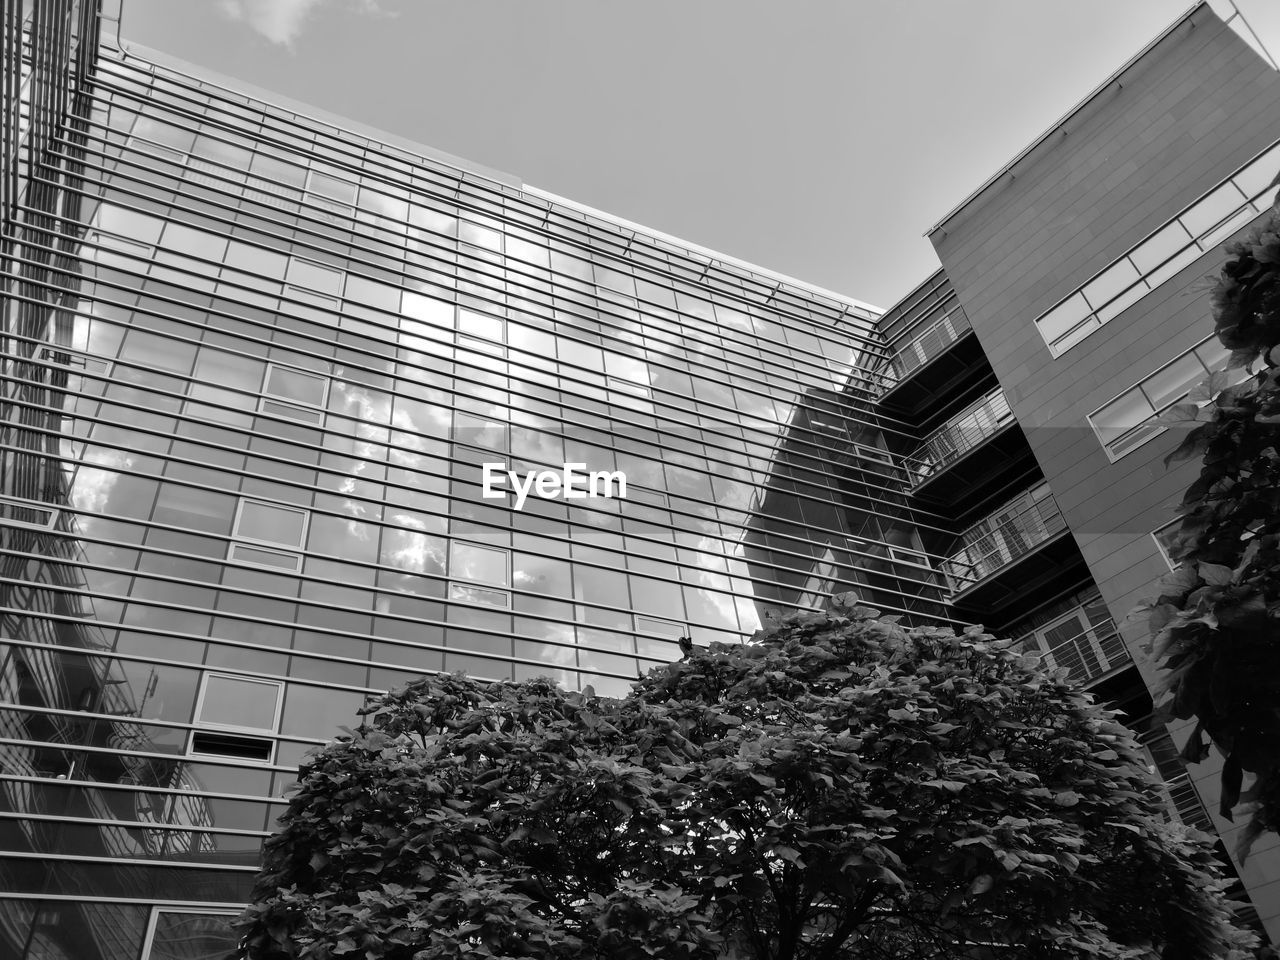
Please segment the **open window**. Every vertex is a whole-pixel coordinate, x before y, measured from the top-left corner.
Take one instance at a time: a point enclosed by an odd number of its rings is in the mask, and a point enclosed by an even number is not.
[[[229,547],[228,559],[241,563],[286,572],[297,572],[301,567],[301,550],[305,541],[309,517],[308,510],[276,503],[240,498],[233,527],[233,540]]]
[[[449,570],[451,581],[449,585],[449,599],[492,607],[510,608],[511,598],[508,588],[510,584],[510,551],[504,548],[498,548],[454,540],[450,547]]]
[[[266,370],[259,407],[260,412],[281,416],[315,425],[322,425],[329,384],[328,378],[321,375],[269,362]]]
[[[231,955],[235,952],[240,936],[230,924],[238,914],[233,910],[198,910],[163,907],[154,907],[149,919],[142,952],[142,960],[193,960],[197,958],[217,958]]]
[[[283,686],[282,682],[226,674],[208,673],[203,676],[195,713],[195,727],[191,736],[190,753],[253,762],[270,762],[274,751],[274,735],[279,725]]]

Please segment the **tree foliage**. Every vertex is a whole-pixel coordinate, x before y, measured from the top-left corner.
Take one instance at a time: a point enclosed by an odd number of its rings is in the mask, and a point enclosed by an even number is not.
[[[546,680],[486,685],[459,675],[425,677],[369,706],[364,725],[308,758],[279,833],[269,841],[253,902],[241,919],[245,956],[263,960],[346,957],[397,960],[536,958],[815,960],[842,958],[1239,958],[1252,939],[1233,928],[1207,838],[1163,822],[1161,797],[1128,730],[1064,679],[984,633],[901,627],[864,608],[841,606],[832,614],[795,617],[744,645],[714,645],[648,674],[623,701],[565,692]]]
[[[1198,721],[1182,756],[1197,763],[1208,755],[1205,733],[1223,754],[1221,813],[1230,819],[1237,804],[1245,800],[1252,815],[1240,839],[1242,856],[1263,831],[1280,828],[1280,451],[1280,225],[1276,216],[1242,243],[1232,244],[1212,297],[1216,334],[1232,352],[1231,368],[1259,366],[1256,374],[1230,387],[1225,372],[1212,375],[1173,416],[1200,420],[1165,462],[1202,455],[1201,472],[1184,497],[1171,557],[1179,566],[1161,580],[1157,599],[1143,605],[1153,637],[1153,652],[1167,668],[1163,687],[1172,716]],[[1246,772],[1255,775],[1250,790],[1241,793]]]

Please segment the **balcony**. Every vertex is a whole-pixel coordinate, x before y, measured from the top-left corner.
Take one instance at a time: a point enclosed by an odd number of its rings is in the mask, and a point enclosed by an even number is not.
[[[941,570],[950,586],[950,598],[958,608],[979,611],[983,618],[1034,592],[1041,591],[1076,574],[1083,565],[1083,559],[1046,484],[1042,483],[1021,494],[961,534],[962,548],[941,563]]]
[[[1161,779],[1169,818],[1173,822],[1180,822],[1211,834],[1215,830],[1212,818],[1206,810],[1179,754],[1178,749],[1162,724],[1156,724],[1140,737],[1140,743],[1149,760],[1149,769]],[[1138,725],[1147,726],[1142,720]]]
[[[950,293],[925,319],[922,330],[891,345],[892,354],[878,373],[882,393],[879,402],[895,415],[918,420],[941,407],[978,378],[990,375],[990,367],[954,294]]]
[[[1013,420],[1012,413],[1002,390],[997,388],[926,437],[915,454],[905,459],[915,485],[920,485],[1003,428]]]
[[[1033,630],[1018,641],[1024,651],[1038,654],[1050,670],[1067,669],[1069,679],[1077,685],[1086,686],[1132,663],[1131,657],[1103,603],[1098,597],[1095,602],[1076,608]]]

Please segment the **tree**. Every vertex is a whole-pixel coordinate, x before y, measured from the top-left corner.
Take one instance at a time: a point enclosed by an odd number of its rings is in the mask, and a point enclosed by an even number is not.
[[[832,614],[798,616],[742,645],[712,645],[649,673],[623,701],[566,692],[547,681],[486,684],[457,675],[425,677],[367,707],[365,723],[306,760],[280,832],[269,841],[252,903],[241,919],[245,956],[263,960],[342,957],[408,960],[539,958],[820,960],[824,958],[1238,958],[1253,939],[1234,929],[1206,837],[1163,823],[1162,802],[1131,733],[1064,678],[975,629],[904,628],[866,608],[839,605]]]
[[[1251,817],[1241,835],[1241,857],[1263,831],[1280,829],[1280,346],[1280,220],[1275,215],[1244,242],[1231,244],[1212,298],[1216,335],[1232,352],[1229,369],[1260,367],[1254,375],[1233,386],[1229,373],[1215,373],[1163,419],[1165,423],[1195,423],[1165,464],[1203,454],[1201,472],[1184,497],[1170,555],[1179,566],[1160,581],[1158,597],[1137,608],[1148,616],[1153,652],[1166,668],[1163,689],[1172,716],[1198,721],[1182,755],[1187,761],[1200,762],[1208,756],[1205,733],[1223,754],[1221,814],[1229,819],[1240,800],[1250,803]],[[1241,793],[1245,772],[1255,775],[1250,791]]]

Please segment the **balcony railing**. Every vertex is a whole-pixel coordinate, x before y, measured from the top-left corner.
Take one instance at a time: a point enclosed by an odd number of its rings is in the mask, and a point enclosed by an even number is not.
[[[942,569],[950,584],[953,594],[961,592],[1030,552],[1065,529],[1065,522],[1047,486],[1042,484],[1016,498],[963,533],[961,537],[966,546],[941,563]]]
[[[894,346],[894,353],[885,366],[877,372],[882,388],[886,390],[905,378],[912,372],[943,352],[965,332],[971,328],[968,318],[952,294],[942,304],[950,308],[941,317],[907,339],[900,342]]]
[[[1049,670],[1067,669],[1069,680],[1080,685],[1086,685],[1133,661],[1112,620],[1099,601],[1087,607],[1079,607],[1022,637],[1019,642],[1023,650],[1040,655]]]
[[[913,455],[904,460],[913,483],[918,485],[989,438],[1012,421],[1013,415],[1003,391],[996,388],[929,435]]]
[[[1170,819],[1210,833],[1214,830],[1213,820],[1204,807],[1179,755],[1178,749],[1162,725],[1140,737],[1140,742],[1149,759],[1151,768],[1162,780]]]

